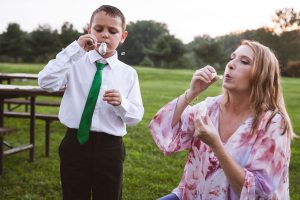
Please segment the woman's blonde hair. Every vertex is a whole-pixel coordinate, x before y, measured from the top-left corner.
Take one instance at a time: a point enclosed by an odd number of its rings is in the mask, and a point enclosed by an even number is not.
[[[252,133],[258,126],[260,117],[263,113],[267,111],[271,111],[272,115],[267,123],[267,127],[271,122],[272,118],[278,113],[282,116],[284,124],[283,134],[286,133],[292,138],[295,135],[293,131],[290,119],[286,110],[280,82],[280,70],[279,63],[276,57],[272,51],[267,47],[255,41],[244,40],[240,45],[246,45],[250,47],[254,53],[254,60],[252,69],[250,77],[250,84],[251,90],[250,101],[256,113],[254,119],[253,118]],[[225,96],[229,97],[228,95],[225,89]]]

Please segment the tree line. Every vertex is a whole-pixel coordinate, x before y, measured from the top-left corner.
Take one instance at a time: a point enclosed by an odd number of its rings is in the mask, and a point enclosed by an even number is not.
[[[127,23],[127,30],[129,34],[125,42],[118,49],[119,59],[131,65],[135,65],[165,68],[189,68],[194,69],[208,64],[212,65],[218,69],[224,69],[230,53],[239,45],[242,39],[255,40],[262,43],[271,48],[279,59],[284,74],[292,76],[299,71],[300,76],[300,12],[296,12],[293,8],[285,8],[277,10],[272,18],[273,28],[263,27],[253,30],[247,30],[243,32],[229,34],[213,38],[208,35],[196,36],[192,42],[185,44],[179,39],[170,33],[166,24],[157,22],[150,20],[144,20]],[[0,36],[0,62],[29,62],[44,63],[55,57],[57,53],[81,35],[87,33],[86,27],[80,32],[76,30],[72,24],[65,22],[59,30],[54,30],[48,25],[39,25],[38,28],[30,32],[26,32],[21,29],[19,24],[15,23],[8,24],[7,29]]]

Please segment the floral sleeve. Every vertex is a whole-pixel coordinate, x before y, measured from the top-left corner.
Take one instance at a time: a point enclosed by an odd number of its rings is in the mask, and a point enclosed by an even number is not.
[[[172,120],[177,102],[177,98],[169,103],[159,110],[157,114],[154,116],[149,125],[150,131],[154,141],[161,151],[166,155],[186,149],[190,149],[194,131],[194,111],[197,106],[188,106],[185,110],[181,116],[181,120],[172,128],[171,126]]]
[[[264,130],[264,126],[260,125],[257,137],[250,154],[248,162],[244,169],[246,173],[244,184],[241,194],[240,199],[246,200],[263,199],[285,199],[288,194],[288,170],[290,158],[290,139],[287,133],[282,134],[282,127],[283,119],[278,113],[272,120],[266,131]],[[269,115],[266,114],[261,124],[265,124]]]

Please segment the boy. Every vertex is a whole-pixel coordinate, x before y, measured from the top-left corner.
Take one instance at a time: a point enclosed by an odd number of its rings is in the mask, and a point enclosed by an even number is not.
[[[78,40],[73,42],[57,55],[55,59],[50,61],[38,75],[39,85],[46,90],[53,91],[66,87],[59,111],[59,119],[67,128],[66,134],[59,147],[61,179],[64,200],[78,200],[93,199],[117,200],[122,198],[122,179],[123,163],[125,156],[125,149],[121,138],[126,134],[126,125],[136,125],[142,118],[144,112],[137,73],[134,69],[118,60],[116,48],[119,44],[124,42],[128,34],[125,30],[125,18],[121,11],[115,7],[104,4],[93,12],[88,29],[88,34],[80,36]],[[106,48],[99,48],[101,42]]]

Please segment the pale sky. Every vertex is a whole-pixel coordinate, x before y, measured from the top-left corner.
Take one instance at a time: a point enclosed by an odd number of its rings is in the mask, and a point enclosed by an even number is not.
[[[170,32],[185,43],[192,41],[195,36],[207,34],[213,37],[247,29],[254,29],[271,24],[271,18],[275,13],[276,10],[286,7],[291,7],[298,11],[300,10],[300,0],[250,0],[246,1],[242,0],[171,0],[101,0],[6,0],[0,0],[0,33],[6,30],[8,23],[16,22],[20,25],[22,30],[30,32],[38,27],[38,25],[49,24],[54,29],[60,29],[61,25],[66,21],[72,23],[80,32],[88,22],[93,11],[98,7],[104,4],[109,4],[118,7],[124,14],[128,22],[135,22],[138,20],[151,20],[166,23]]]

